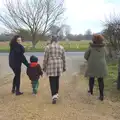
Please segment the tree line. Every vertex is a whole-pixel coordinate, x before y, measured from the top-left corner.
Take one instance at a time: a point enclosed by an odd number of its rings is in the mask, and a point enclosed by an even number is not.
[[[63,33],[63,30],[58,36],[59,40],[65,40],[74,41],[87,40],[91,40],[92,38],[92,34],[91,30],[88,30],[84,33],[86,34],[77,34],[79,35],[69,33],[67,34]],[[32,41],[32,38],[29,31],[24,29],[21,29],[16,33],[22,36],[24,41]],[[14,33],[4,33],[0,34],[0,41],[8,41],[13,37]],[[44,35],[38,34],[37,33],[37,38],[38,36],[39,40],[44,41],[46,41],[50,39],[51,38],[50,34],[47,34],[43,36]]]

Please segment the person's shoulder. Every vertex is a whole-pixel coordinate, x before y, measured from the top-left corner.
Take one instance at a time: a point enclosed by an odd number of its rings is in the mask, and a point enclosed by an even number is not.
[[[18,47],[22,50],[24,50],[25,49],[23,45],[19,44],[18,43]]]
[[[62,50],[64,50],[64,47],[61,45],[59,45]]]
[[[41,70],[42,70],[41,65],[39,64],[37,64],[36,69]]]
[[[45,47],[47,49],[49,49],[50,48],[51,44],[50,44]]]
[[[47,51],[50,47],[50,45],[48,45],[45,47],[45,51]]]
[[[28,72],[31,68],[30,64],[27,68],[27,70]]]
[[[23,45],[19,44],[15,44],[19,47],[24,48]]]
[[[41,65],[39,64],[38,63],[36,67],[39,67],[40,69]]]
[[[38,66],[40,66],[39,62],[37,65]]]

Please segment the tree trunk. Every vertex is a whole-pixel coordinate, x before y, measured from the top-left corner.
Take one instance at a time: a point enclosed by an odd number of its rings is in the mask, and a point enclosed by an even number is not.
[[[108,54],[109,58],[112,58],[113,57],[112,53],[112,49],[111,45],[107,45],[108,50]]]
[[[112,49],[111,47],[107,48],[109,49],[109,57],[112,58],[113,57],[112,52],[111,48]]]
[[[35,49],[36,44],[33,42],[32,43],[32,48]]]
[[[32,34],[32,48],[35,49],[36,43],[36,34]]]

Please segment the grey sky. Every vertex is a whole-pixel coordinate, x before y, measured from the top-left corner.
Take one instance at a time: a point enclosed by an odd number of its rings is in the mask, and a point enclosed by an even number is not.
[[[94,32],[99,32],[103,29],[102,22],[103,21],[105,20],[105,16],[109,16],[109,14],[114,12],[118,13],[120,10],[120,1],[118,0],[65,0],[65,5],[66,9],[65,16],[67,17],[66,24],[70,25],[72,29],[72,31],[71,32],[76,34],[83,33],[88,29],[90,29]],[[3,7],[2,0],[0,0],[0,8]],[[3,29],[0,29],[0,33],[2,31]]]

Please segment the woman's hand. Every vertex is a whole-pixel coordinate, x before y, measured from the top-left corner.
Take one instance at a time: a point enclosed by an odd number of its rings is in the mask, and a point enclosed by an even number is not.
[[[46,69],[44,68],[43,67],[43,71],[46,72]]]
[[[63,72],[67,71],[65,70],[67,69],[63,68]]]

